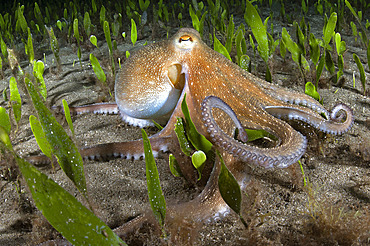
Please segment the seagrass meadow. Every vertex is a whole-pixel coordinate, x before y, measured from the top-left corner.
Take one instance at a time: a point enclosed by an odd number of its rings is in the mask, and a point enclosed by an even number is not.
[[[347,1],[340,0],[296,1],[281,0],[177,1],[125,1],[14,1],[0,3],[0,201],[0,245],[241,245],[370,245],[370,2],[365,0]],[[184,109],[184,117],[176,122],[176,148],[163,149],[155,159],[150,157],[148,141],[138,141],[145,149],[145,156],[103,156],[97,152],[94,158],[81,157],[78,150],[95,145],[136,140],[155,135],[166,122],[142,128],[125,122],[115,109],[107,113],[74,113],[77,106],[115,102],[115,80],[123,64],[141,49],[171,38],[183,27],[194,28],[204,43],[243,69],[279,88],[307,94],[329,111],[340,103],[348,105],[354,118],[352,128],[340,135],[324,133],[302,121],[291,119],[287,123],[306,137],[307,146],[299,161],[284,168],[267,168],[245,161],[237,174],[228,172],[227,166],[237,161],[211,142],[208,151],[197,147],[199,143],[192,139],[193,129]],[[251,145],[268,149],[280,142],[278,138],[265,130],[246,131]],[[208,203],[202,191],[213,185],[221,191],[223,199],[218,203]],[[191,214],[204,208],[210,212],[208,216],[189,219],[174,215]],[[182,174],[178,164],[191,162],[194,179]],[[193,41],[188,37],[181,36],[180,41]],[[196,128],[201,120],[193,119]],[[239,143],[237,130],[233,135]],[[156,155],[156,143],[151,144]],[[143,59],[143,68],[149,62]]]

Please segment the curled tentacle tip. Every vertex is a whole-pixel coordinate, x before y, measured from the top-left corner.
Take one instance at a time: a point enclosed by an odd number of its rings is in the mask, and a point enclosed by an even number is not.
[[[238,137],[239,135],[240,140],[244,142],[245,144],[248,140],[248,136],[245,130],[243,129],[245,128],[238,128],[239,132]]]
[[[344,133],[348,131],[352,126],[354,122],[354,117],[352,109],[348,106],[345,104],[341,103],[334,106],[330,114],[330,120],[334,123],[336,123],[336,127],[332,129],[328,129],[327,132],[335,135],[339,135]]]
[[[339,122],[343,120],[343,117],[346,116],[346,121],[349,117],[353,122],[353,112],[351,108],[345,104],[341,103],[336,105],[335,105],[331,112],[331,114],[330,116],[332,120],[337,121]],[[345,112],[345,115],[344,114]]]

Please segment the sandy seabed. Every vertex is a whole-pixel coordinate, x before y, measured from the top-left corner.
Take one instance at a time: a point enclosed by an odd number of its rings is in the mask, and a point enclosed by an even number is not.
[[[324,100],[324,106],[331,110],[338,102],[350,105],[356,119],[351,131],[339,136],[325,135],[301,124],[297,124],[299,129],[303,129],[308,139],[308,148],[302,159],[304,171],[313,187],[311,193],[303,187],[302,175],[298,163],[286,169],[265,170],[258,167],[246,168],[246,175],[250,177],[250,182],[244,193],[243,213],[251,225],[247,230],[232,211],[224,217],[213,219],[197,226],[197,232],[193,236],[195,245],[319,245],[323,244],[334,245],[364,245],[370,242],[370,216],[369,212],[370,190],[370,96],[363,96],[356,65],[351,54],[356,53],[362,61],[366,61],[366,53],[350,35],[342,32],[342,39],[346,41],[348,50],[344,57],[345,64],[344,83],[343,87],[331,86],[318,90]],[[145,162],[141,160],[114,159],[109,161],[85,161],[85,172],[90,200],[98,216],[112,228],[116,227],[140,214],[145,208],[149,208],[145,176]],[[36,209],[25,183],[21,182],[22,195],[18,194],[14,184],[5,179],[6,168],[2,167],[2,173],[0,199],[0,245],[33,245],[58,235],[45,221],[40,212]],[[82,49],[82,70],[78,62],[77,51],[69,46],[60,48],[63,72],[58,73],[52,63],[53,57],[51,53],[46,54],[46,70],[44,77],[47,85],[49,106],[61,105],[61,100],[66,99],[70,106],[74,106],[95,103],[106,97],[88,62],[89,51]],[[82,114],[74,117],[75,141],[79,147],[91,146],[97,144],[124,141],[141,138],[140,129],[126,125],[117,115],[100,115]],[[183,179],[173,177],[169,171],[167,158],[156,160],[166,201],[176,203],[186,201],[194,197],[199,191],[190,187]],[[29,116],[35,112],[28,97],[22,92],[22,117],[17,134],[11,135],[14,148],[22,157],[41,154],[31,131],[28,121]],[[283,60],[275,54],[276,63],[272,62],[273,82],[298,91],[303,91],[303,82],[297,67],[291,59]],[[49,166],[43,166],[39,168],[76,197],[81,197],[59,167],[54,174]],[[159,239],[149,230],[144,228],[127,240],[132,244],[160,244],[164,241]],[[320,37],[323,21],[322,16],[311,16],[308,20],[316,37]],[[0,83],[0,91],[7,87],[12,72],[7,68]],[[321,206],[312,214],[309,210],[314,197]],[[119,51],[123,54],[132,45],[119,45]],[[101,61],[105,59],[98,50],[92,51]],[[281,23],[276,23],[274,32],[281,32]],[[108,54],[106,45],[101,44],[101,53]],[[353,233],[360,232],[352,241],[346,241]],[[356,75],[356,86],[351,85],[354,71]],[[323,216],[330,215],[333,220],[322,221]],[[365,66],[368,89],[370,74]],[[27,61],[19,62],[23,68],[27,69]],[[0,99],[0,105],[4,107],[8,104]],[[153,134],[156,129],[150,128],[148,132]],[[253,70],[260,77],[265,76]],[[57,117],[62,123],[64,117]],[[134,47],[144,44],[144,40]]]

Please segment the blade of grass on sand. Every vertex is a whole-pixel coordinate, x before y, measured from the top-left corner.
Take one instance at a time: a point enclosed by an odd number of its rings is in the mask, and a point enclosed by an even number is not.
[[[77,148],[73,142],[64,130],[62,126],[58,123],[52,114],[49,109],[47,109],[35,88],[32,82],[26,77],[25,82],[27,89],[30,95],[34,106],[38,114],[39,118],[41,124],[47,140],[51,146],[53,154],[55,155],[59,164],[68,177],[71,179],[81,193],[87,198],[87,194],[85,177],[84,173],[83,164],[82,158]]]
[[[144,129],[142,129],[142,134],[144,146],[145,159],[146,165],[146,177],[147,181],[148,193],[150,204],[155,217],[160,225],[163,231],[166,213],[166,203],[161,187],[157,168],[150,143],[150,141]]]
[[[15,157],[17,162],[31,192],[34,200],[37,207],[54,228],[58,230],[67,240],[75,245],[126,245],[106,224],[97,217],[88,209],[84,206],[72,195],[66,191],[46,175],[37,170],[34,166],[19,157]]]

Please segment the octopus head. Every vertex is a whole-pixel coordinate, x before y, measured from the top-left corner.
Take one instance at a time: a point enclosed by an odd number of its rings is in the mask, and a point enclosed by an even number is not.
[[[171,39],[171,43],[175,48],[177,53],[178,52],[186,53],[190,52],[196,47],[202,43],[200,35],[196,30],[189,28],[181,28]]]
[[[167,121],[178,102],[187,80],[187,64],[186,62],[195,46],[202,42],[198,32],[192,29],[184,28],[178,31],[171,39],[146,46],[139,50],[126,61],[116,79],[115,88],[116,101],[124,120],[134,125],[143,126],[149,125],[152,119],[161,122]]]

